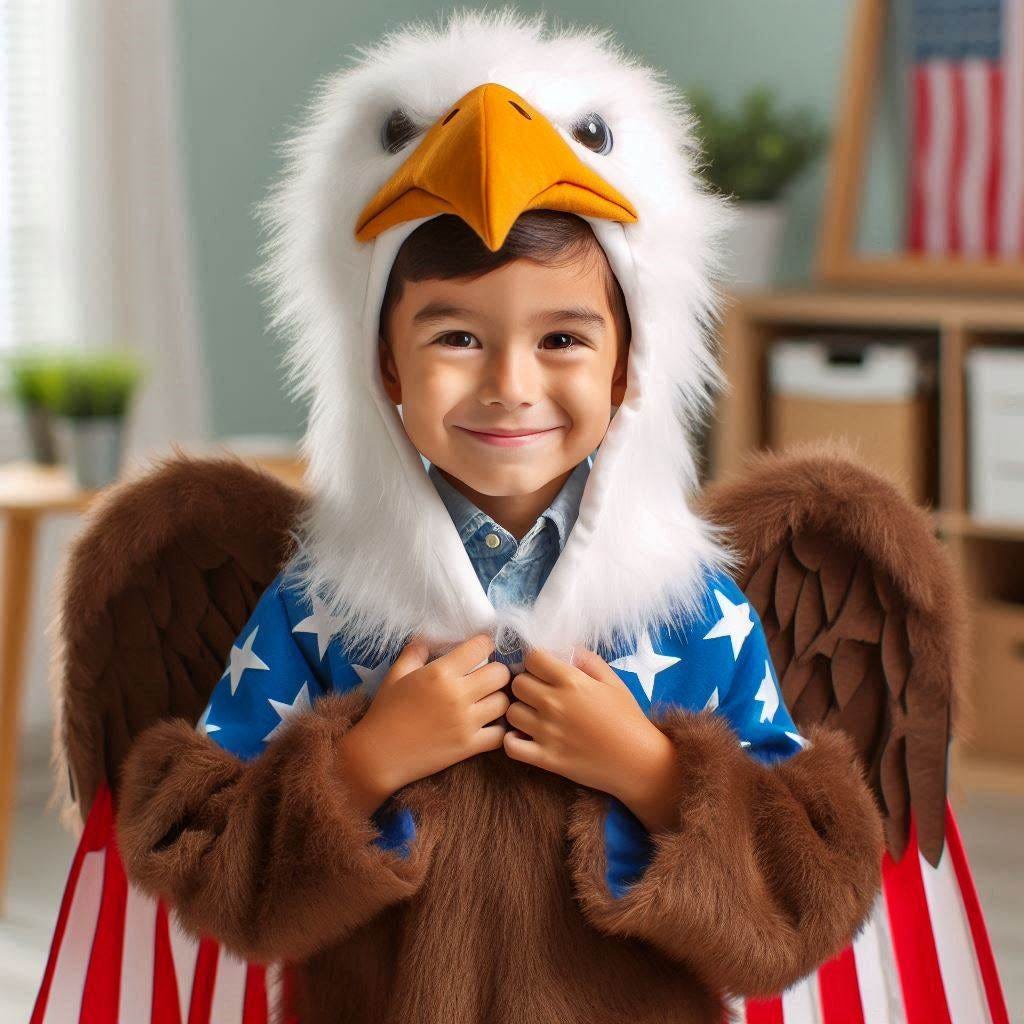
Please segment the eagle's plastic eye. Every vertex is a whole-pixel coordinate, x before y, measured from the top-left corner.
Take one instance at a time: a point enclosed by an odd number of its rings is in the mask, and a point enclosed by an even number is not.
[[[574,138],[589,149],[602,155],[609,153],[612,149],[613,141],[611,129],[600,115],[594,111],[577,120],[572,127],[572,134]]]
[[[395,109],[389,114],[382,127],[381,136],[381,144],[388,153],[397,153],[417,134],[418,130],[416,125],[402,109]]]

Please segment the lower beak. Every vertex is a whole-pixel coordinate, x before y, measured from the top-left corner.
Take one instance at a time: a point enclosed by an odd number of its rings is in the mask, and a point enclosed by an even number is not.
[[[455,214],[472,227],[491,251],[498,251],[519,214],[532,209],[552,209],[622,222],[636,222],[637,214],[629,200],[580,160],[554,126],[516,93],[500,84],[486,83],[471,90],[431,127],[415,150],[358,215],[355,238],[365,243],[398,223],[442,213]]]

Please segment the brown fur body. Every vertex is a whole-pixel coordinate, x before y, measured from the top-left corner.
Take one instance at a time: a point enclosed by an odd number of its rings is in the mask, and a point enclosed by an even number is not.
[[[844,736],[820,730],[810,748],[773,770],[745,755],[724,720],[677,711],[664,724],[681,754],[679,829],[657,835],[657,853],[645,876],[618,902],[605,889],[602,823],[604,796],[492,751],[402,789],[394,798],[413,810],[419,828],[408,859],[369,844],[377,828],[351,814],[333,755],[339,737],[365,709],[367,697],[357,692],[323,698],[255,761],[241,762],[180,721],[160,723],[142,735],[123,765],[118,838],[130,878],[176,907],[187,926],[211,934],[244,956],[297,961],[303,1024],[507,1024],[530,1021],[576,1024],[708,1024],[722,1019],[721,990],[768,994],[788,984],[846,945],[877,894],[882,840],[877,812]]]

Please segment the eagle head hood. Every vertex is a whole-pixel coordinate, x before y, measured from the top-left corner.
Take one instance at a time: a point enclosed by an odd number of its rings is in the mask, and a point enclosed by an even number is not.
[[[573,645],[630,649],[652,630],[687,618],[700,598],[706,574],[732,561],[719,535],[687,506],[697,479],[691,439],[720,380],[708,337],[720,302],[712,280],[719,268],[717,243],[732,211],[697,177],[693,120],[681,96],[660,74],[626,56],[605,30],[571,27],[548,31],[543,15],[528,18],[508,8],[496,13],[460,12],[437,24],[416,23],[387,34],[349,66],[322,81],[301,130],[286,145],[287,170],[258,210],[269,236],[257,278],[269,288],[272,325],[286,333],[288,381],[293,393],[311,402],[303,446],[309,467],[310,505],[296,531],[299,547],[294,566],[302,585],[330,606],[347,647],[365,659],[393,655],[410,634],[419,633],[437,650],[482,631],[567,653]],[[401,243],[423,221],[447,212],[459,215],[495,251],[520,213],[537,207],[572,212],[588,220],[622,289],[632,325],[626,391],[593,460],[574,528],[533,606],[495,609],[484,592],[446,509],[381,382],[377,353],[379,316],[388,276]],[[409,120],[411,139],[396,153],[382,144],[382,126],[396,110]],[[596,113],[610,129],[613,146],[595,145],[584,129]]]

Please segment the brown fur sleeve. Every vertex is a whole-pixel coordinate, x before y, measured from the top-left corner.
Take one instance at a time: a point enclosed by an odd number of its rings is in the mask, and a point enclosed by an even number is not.
[[[384,908],[415,893],[425,876],[433,844],[428,815],[414,814],[417,829],[406,857],[371,843],[380,833],[373,821],[350,808],[345,783],[336,763],[337,742],[369,703],[365,693],[356,691],[320,698],[309,712],[298,716],[257,758],[244,762],[195,731],[183,720],[159,722],[139,735],[123,765],[117,819],[118,839],[128,877],[146,891],[167,900],[190,930],[211,935],[246,958],[260,960],[299,959],[361,926]],[[394,796],[395,803],[415,808],[406,788]]]
[[[883,840],[879,812],[856,764],[851,741],[844,734],[819,727],[809,730],[810,747],[769,767],[745,753],[725,719],[710,712],[696,714],[672,707],[655,723],[674,741],[680,766],[678,818],[673,828],[652,835],[653,858],[642,876],[618,899],[608,888],[603,830],[606,796],[583,788],[569,811],[570,868],[583,912],[592,925],[607,933],[645,939],[673,958],[688,964],[718,989],[744,996],[765,996],[782,990],[846,946],[867,915],[879,889]]]

